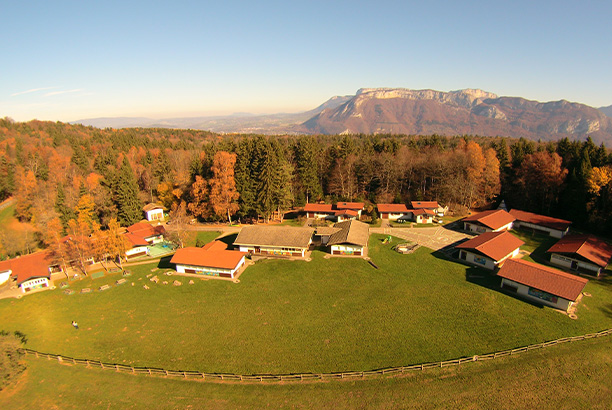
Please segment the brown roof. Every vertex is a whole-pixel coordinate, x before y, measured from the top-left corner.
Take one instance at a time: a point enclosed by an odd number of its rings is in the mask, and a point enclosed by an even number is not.
[[[308,228],[281,226],[245,226],[240,231],[234,243],[236,245],[269,246],[300,248],[308,248],[314,230],[313,228]]]
[[[501,260],[525,243],[507,231],[502,232],[486,232],[456,246],[456,248],[463,249],[474,250],[496,261]]]
[[[605,268],[612,258],[612,245],[592,235],[566,235],[550,248],[547,252],[551,253],[566,254],[576,254],[597,265]]]
[[[337,209],[341,209],[339,210],[345,209],[349,209],[357,211],[362,210],[363,210],[365,204],[360,202],[339,202],[335,205]]]
[[[416,209],[412,210],[412,213],[415,215],[435,215],[435,212],[429,209],[425,209],[423,208],[421,209]]]
[[[564,231],[573,223],[570,221],[537,214],[516,209],[512,209],[509,213],[519,221],[533,224],[545,227],[562,231]]]
[[[377,208],[380,213],[409,213],[408,209],[405,204],[377,204]]]
[[[151,203],[149,203],[143,207],[143,211],[147,212],[156,209],[164,209],[163,206],[157,204]]]
[[[196,266],[216,268],[227,269],[235,269],[242,259],[248,253],[229,250],[208,249],[193,247],[188,247],[186,248],[178,249],[170,261],[170,262],[175,264]]]
[[[502,267],[498,273],[499,276],[513,281],[563,298],[574,302],[583,290],[588,280],[575,275],[567,273],[545,266],[523,260],[508,260]]]
[[[339,228],[341,230],[331,235],[327,246],[336,244],[347,243],[362,246],[367,246],[369,238],[369,226],[362,222],[355,220],[350,220],[334,224],[334,228]]]
[[[413,209],[425,208],[428,209],[436,209],[440,206],[439,205],[437,201],[411,201],[411,205]]]
[[[137,235],[141,236],[144,238],[155,236],[162,235],[166,233],[164,226],[160,225],[153,226],[149,223],[145,222],[139,222],[128,227],[127,228],[127,232]]]
[[[18,285],[30,279],[43,277],[50,278],[49,266],[53,265],[50,253],[45,251],[22,256],[4,261],[0,261],[0,271],[12,271],[11,276],[16,279]]]
[[[329,236],[337,232],[341,231],[341,228],[340,228],[324,226],[322,227],[317,227],[315,233],[316,235]]]
[[[307,212],[330,213],[333,213],[333,206],[330,204],[308,203],[304,206],[304,211]]]
[[[476,222],[481,224],[492,229],[498,229],[514,221],[516,218],[504,210],[500,209],[490,210],[469,216],[463,219],[464,222]]]

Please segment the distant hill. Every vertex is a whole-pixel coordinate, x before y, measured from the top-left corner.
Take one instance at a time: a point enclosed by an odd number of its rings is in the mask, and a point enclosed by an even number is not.
[[[575,140],[582,140],[589,136],[597,143],[605,142],[608,146],[612,145],[612,117],[612,106],[598,109],[582,104],[563,100],[543,103],[518,97],[505,97],[477,89],[468,89],[446,92],[431,90],[414,90],[399,88],[359,89],[355,96],[335,96],[313,110],[297,113],[285,113],[265,115],[240,114],[221,116],[156,119],[142,118],[100,118],[86,119],[72,122],[101,128],[148,127],[175,128],[206,130],[218,133],[293,134],[381,134],[421,134],[458,135],[467,134],[489,136],[523,137],[534,140],[556,140],[565,137]]]
[[[605,107],[600,107],[599,110],[609,117],[612,117],[612,105]]]
[[[573,103],[564,100],[553,102],[542,103],[517,97],[501,97],[485,91],[469,89],[448,92],[383,88],[379,89],[362,89],[351,99],[335,109],[326,109],[303,124],[306,132],[327,134],[356,133],[374,134],[379,133],[404,134],[431,134],[450,135],[473,134],[477,135],[523,137],[531,139],[554,140],[567,136],[572,139],[583,139],[590,135],[596,143],[612,141],[612,120],[597,109],[583,104]]]

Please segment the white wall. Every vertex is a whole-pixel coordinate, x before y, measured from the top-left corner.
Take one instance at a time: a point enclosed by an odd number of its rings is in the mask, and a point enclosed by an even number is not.
[[[557,302],[549,301],[545,300],[529,294],[529,287],[525,285],[509,280],[503,277],[501,285],[502,287],[506,284],[513,286],[517,288],[517,294],[518,294],[527,299],[543,304],[557,308],[562,310],[567,311],[573,302],[563,298],[557,297]]]
[[[11,270],[7,270],[7,271],[0,272],[0,284],[2,284],[8,281],[12,272]]]
[[[516,221],[515,220],[514,225],[517,228],[525,227],[524,228],[534,229],[548,233],[552,237],[561,239],[567,232],[569,228],[564,231],[559,230],[546,227],[526,222]]]
[[[49,285],[49,281],[46,277],[44,278],[35,278],[21,283],[20,288],[21,288],[23,293],[26,293],[26,291],[30,290],[37,287],[48,287]]]
[[[163,209],[157,209],[146,212],[146,218],[148,221],[163,220],[164,218],[164,214]]]
[[[135,254],[148,251],[148,246],[138,246],[140,247],[135,247],[130,249],[126,251],[126,256],[128,257]]]
[[[207,275],[218,276],[219,273],[230,274],[233,279],[235,274],[240,267],[244,265],[245,261],[244,255],[234,269],[228,269],[208,267],[200,266],[188,265],[184,265],[176,264],[176,271],[180,273],[186,273],[186,269],[195,270],[197,274]]]
[[[331,253],[333,254],[336,252],[340,252],[343,254],[353,254],[356,252],[361,252],[362,256],[363,254],[363,247],[357,245],[343,244],[339,244],[337,245],[332,245],[331,248]]]
[[[288,251],[281,248],[265,246],[260,246],[259,248],[263,255],[269,254],[281,256],[293,256],[292,253],[300,253],[301,257],[305,257],[305,249],[297,248],[291,248],[295,251]],[[240,245],[238,249],[242,252],[250,252],[259,255],[259,253],[255,253],[255,247],[250,245],[248,246]]]
[[[575,259],[568,257],[564,255],[559,255],[552,252],[550,260],[551,264],[572,270],[572,261],[576,261],[578,265],[578,269],[583,269],[591,271],[594,274],[599,275],[601,268],[597,265]]]

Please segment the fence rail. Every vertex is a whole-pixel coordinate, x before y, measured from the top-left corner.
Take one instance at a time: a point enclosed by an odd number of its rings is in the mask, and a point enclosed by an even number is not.
[[[441,368],[451,366],[457,366],[467,363],[490,360],[502,357],[510,356],[537,349],[541,349],[563,343],[578,341],[612,335],[612,328],[595,333],[591,333],[579,336],[566,337],[555,340],[482,355],[477,355],[449,360],[365,371],[354,371],[326,373],[278,374],[258,374],[244,375],[224,373],[204,373],[196,371],[168,370],[159,368],[137,367],[120,364],[108,363],[92,360],[75,358],[59,355],[39,352],[31,349],[21,349],[25,354],[50,360],[55,360],[59,363],[82,365],[89,368],[98,368],[120,372],[153,376],[172,377],[187,379],[197,379],[205,381],[226,382],[294,382],[362,378],[385,375],[392,375],[435,368]]]

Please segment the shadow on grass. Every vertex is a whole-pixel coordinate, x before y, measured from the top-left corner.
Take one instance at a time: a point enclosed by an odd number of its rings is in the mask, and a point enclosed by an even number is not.
[[[231,234],[220,238],[218,240],[224,243],[231,249],[233,244],[236,239],[238,234],[236,233]]]
[[[612,318],[612,303],[610,303],[605,305],[600,308],[602,311],[608,318]]]
[[[157,266],[158,268],[163,269],[174,269],[175,267],[175,265],[169,262],[172,259],[173,255],[169,255],[161,258]]]

